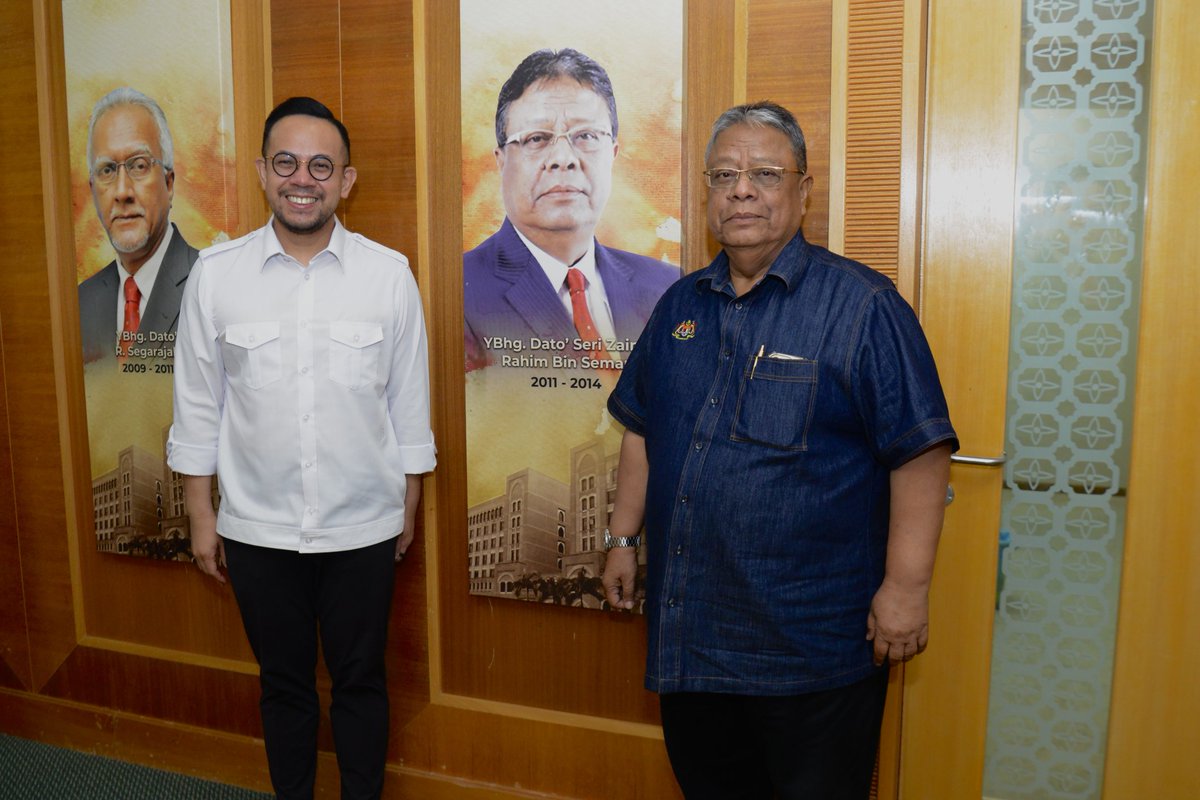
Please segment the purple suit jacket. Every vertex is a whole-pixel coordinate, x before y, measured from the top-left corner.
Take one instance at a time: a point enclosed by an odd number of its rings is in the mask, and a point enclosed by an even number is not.
[[[529,339],[573,340],[578,336],[571,317],[560,302],[557,287],[552,286],[534,257],[521,240],[510,221],[506,219],[497,232],[463,256],[465,357],[467,371],[489,364],[489,348],[485,347],[484,340],[505,338],[522,342],[527,348]],[[616,337],[634,342],[639,336],[660,296],[681,274],[679,267],[652,258],[606,247],[596,242],[596,263],[612,313]]]

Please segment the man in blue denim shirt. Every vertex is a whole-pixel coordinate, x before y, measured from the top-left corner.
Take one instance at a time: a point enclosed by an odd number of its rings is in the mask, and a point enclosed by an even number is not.
[[[673,768],[687,798],[867,798],[886,691],[887,663],[906,661],[926,648],[928,595],[955,437],[933,360],[914,313],[885,276],[805,241],[800,229],[812,177],[807,174],[804,138],[791,112],[770,102],[731,108],[716,121],[707,152],[708,224],[725,249],[710,266],[677,282],[660,300],[609,401],[610,412],[625,426],[604,578],[608,602],[615,608],[632,608],[638,531],[647,528],[647,688],[660,693],[664,736]]]

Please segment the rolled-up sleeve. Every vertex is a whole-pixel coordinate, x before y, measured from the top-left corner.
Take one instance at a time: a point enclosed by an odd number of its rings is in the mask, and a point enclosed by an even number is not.
[[[207,276],[202,257],[194,265],[185,286],[175,344],[173,418],[167,444],[167,461],[172,470],[187,475],[211,475],[217,472],[218,443],[224,399],[224,370],[218,336],[206,298],[210,293],[206,291]]]
[[[405,266],[402,280],[397,281],[397,307],[391,368],[386,388],[389,415],[399,449],[404,472],[408,474],[420,474],[432,471],[436,465],[436,451],[430,424],[430,399],[427,338],[419,292],[411,271]]]

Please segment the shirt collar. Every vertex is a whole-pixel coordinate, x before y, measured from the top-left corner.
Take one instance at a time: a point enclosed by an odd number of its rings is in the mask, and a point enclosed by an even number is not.
[[[513,229],[539,264],[549,280],[552,286],[558,289],[564,286],[568,270],[573,267],[579,269],[584,275],[589,286],[596,284],[595,238],[590,238],[588,248],[584,255],[575,263],[569,265],[562,262],[539,248],[531,241],[514,225]]]
[[[173,225],[169,222],[167,228],[159,245],[133,276],[139,291],[143,297],[147,297],[150,293],[170,242],[173,235]],[[118,256],[116,261],[119,277],[119,285],[124,286],[125,280],[132,274],[127,271]]]
[[[329,242],[325,249],[316,254],[310,262],[309,266],[314,265],[325,253],[329,253],[334,258],[337,265],[345,269],[345,261],[344,257],[347,232],[335,214],[334,219],[334,228]],[[277,258],[295,262],[291,256],[287,255],[278,239],[273,226],[274,216],[273,214],[265,226],[265,235],[263,241],[262,261],[260,269],[265,269],[268,263]]]
[[[773,276],[781,281],[789,291],[795,286],[808,262],[808,244],[804,238],[802,231],[798,231],[776,258],[761,281]],[[731,285],[729,270],[728,255],[723,249],[697,280],[697,290],[703,285],[712,291],[722,293]]]

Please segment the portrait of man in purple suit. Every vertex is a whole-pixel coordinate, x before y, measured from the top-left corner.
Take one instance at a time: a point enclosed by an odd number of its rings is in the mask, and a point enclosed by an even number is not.
[[[595,239],[595,230],[611,193],[613,166],[619,151],[617,110],[611,82],[605,69],[583,53],[569,49],[535,51],[521,62],[500,90],[495,118],[496,146],[494,154],[500,177],[505,219],[499,230],[463,256],[466,371],[506,362],[503,355],[532,349],[599,356],[604,364],[618,367],[642,329],[662,292],[681,275],[678,267],[652,258],[604,246]]]

